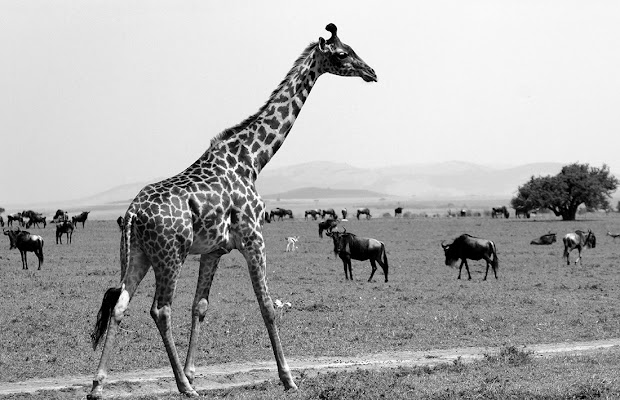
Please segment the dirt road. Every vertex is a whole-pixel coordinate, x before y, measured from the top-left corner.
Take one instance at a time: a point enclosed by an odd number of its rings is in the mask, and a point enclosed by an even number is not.
[[[487,354],[497,353],[501,348],[464,347],[444,350],[389,352],[359,357],[344,357],[288,359],[289,365],[294,373],[302,371],[308,374],[320,372],[349,370],[361,368],[389,368],[399,366],[431,366],[443,363],[449,363],[460,357],[462,362],[469,362],[481,359]],[[243,386],[278,379],[274,361],[263,362],[231,363],[197,367],[195,387],[198,391],[229,388],[236,386]],[[109,396],[122,396],[176,392],[176,387],[170,368],[163,368],[124,373],[110,374],[103,392]],[[89,392],[92,376],[70,376],[41,379],[34,379],[22,382],[8,383],[0,383],[0,396],[22,393],[32,393],[43,390],[62,391],[72,390],[73,395],[84,396]],[[620,345],[620,338],[595,341],[528,345],[521,349],[533,352],[535,356],[542,357],[551,356],[558,353],[584,353],[609,349]]]

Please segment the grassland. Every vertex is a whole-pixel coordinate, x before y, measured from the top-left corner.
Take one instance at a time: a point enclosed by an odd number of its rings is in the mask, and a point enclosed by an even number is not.
[[[268,252],[268,279],[272,297],[293,304],[277,316],[282,340],[287,356],[350,356],[394,350],[418,350],[473,346],[516,346],[522,344],[601,339],[620,337],[620,280],[618,256],[620,245],[604,235],[608,231],[620,231],[620,217],[591,217],[587,220],[569,222],[479,218],[376,219],[343,223],[349,231],[385,241],[390,265],[390,283],[384,283],[380,269],[371,284],[366,282],[371,270],[368,263],[353,262],[354,282],[345,281],[342,263],[333,257],[330,239],[319,239],[316,222],[296,220],[264,225]],[[32,378],[94,373],[100,352],[93,352],[88,337],[105,289],[118,283],[118,229],[114,221],[88,221],[85,229],[77,229],[72,245],[55,245],[53,228],[30,230],[44,236],[46,262],[40,272],[33,268],[37,261],[31,254],[31,270],[22,271],[18,251],[8,251],[8,240],[0,247],[1,292],[3,296],[0,329],[0,382],[12,382]],[[197,359],[197,365],[246,360],[272,360],[272,352],[242,257],[236,252],[223,258],[211,292],[209,309]],[[111,365],[112,372],[169,366],[159,334],[148,312],[153,296],[153,274],[149,273],[131,302]],[[496,241],[500,260],[499,279],[483,280],[483,263],[471,263],[472,280],[455,280],[458,272],[444,265],[440,241],[450,240],[464,232]],[[552,230],[560,236],[573,230],[590,228],[598,235],[597,248],[584,251],[583,264],[567,266],[562,259],[562,245],[530,246],[528,241]],[[186,352],[190,322],[189,311],[197,276],[198,258],[190,255],[181,276],[174,305],[174,335],[181,354]],[[284,236],[300,235],[300,251],[286,254]],[[397,378],[374,372],[363,378],[369,382]],[[326,385],[330,378],[319,377],[314,386]],[[415,372],[405,374],[424,376]]]

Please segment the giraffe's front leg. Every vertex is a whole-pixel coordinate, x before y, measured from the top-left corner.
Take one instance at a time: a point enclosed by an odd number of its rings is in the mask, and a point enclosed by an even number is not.
[[[265,246],[261,232],[255,232],[249,237],[243,239],[243,247],[241,251],[247,261],[252,283],[269,336],[276,361],[279,377],[284,386],[285,390],[297,391],[297,387],[293,380],[292,376],[284,355],[279,335],[275,321],[275,309],[266,284],[266,263]]]
[[[195,374],[195,353],[197,348],[197,344],[200,331],[200,323],[204,320],[207,311],[209,294],[214,275],[221,257],[226,251],[216,252],[217,253],[204,254],[201,256],[199,274],[196,292],[192,308],[192,321],[190,339],[184,370],[185,375],[191,384],[194,384]]]

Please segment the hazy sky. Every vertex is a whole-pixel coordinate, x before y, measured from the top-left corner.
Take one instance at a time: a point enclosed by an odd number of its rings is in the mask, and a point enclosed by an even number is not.
[[[542,161],[604,163],[619,172],[620,92],[620,1],[495,1],[232,1],[46,1],[0,0],[0,124],[1,134],[0,205],[85,197],[118,185],[174,175],[187,167],[205,151],[212,136],[257,112],[309,42],[331,35],[323,29],[328,22],[336,23],[340,39],[351,46],[378,73],[379,83],[366,83],[359,79],[323,75],[315,86],[288,139],[267,168],[318,160],[341,161],[357,166],[384,166],[408,163],[458,160],[486,164],[514,165]]]

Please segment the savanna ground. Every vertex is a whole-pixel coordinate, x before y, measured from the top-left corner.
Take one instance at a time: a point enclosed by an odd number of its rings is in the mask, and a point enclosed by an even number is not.
[[[458,360],[442,365],[311,374],[297,371],[298,394],[283,394],[274,372],[270,382],[243,388],[199,392],[217,398],[438,398],[569,398],[620,397],[619,368],[620,351],[615,347],[604,352],[546,358],[533,357],[522,345],[620,338],[620,280],[618,256],[620,245],[604,234],[608,231],[620,231],[620,217],[587,215],[578,221],[496,219],[486,218],[432,218],[351,220],[343,224],[349,231],[385,241],[390,265],[389,283],[384,283],[380,268],[371,283],[366,282],[371,270],[367,262],[353,262],[354,282],[345,280],[341,261],[334,258],[330,238],[318,239],[317,222],[299,219],[264,225],[268,254],[268,281],[272,298],[292,305],[277,311],[280,334],[288,359],[331,357],[345,358],[404,351],[424,351],[470,347],[492,347],[502,349],[472,364]],[[8,239],[0,248],[1,292],[4,298],[0,315],[0,384],[31,379],[93,375],[101,352],[92,352],[89,337],[104,291],[119,282],[118,250],[119,234],[115,221],[88,221],[85,229],[77,228],[72,245],[54,243],[54,227],[30,230],[45,237],[45,263],[41,271],[36,271],[36,258],[30,253],[30,270],[22,271],[18,251],[8,251]],[[213,284],[209,309],[196,362],[200,366],[250,361],[275,363],[242,256],[235,252],[223,258]],[[161,339],[149,314],[153,291],[152,271],[141,284],[126,314],[110,366],[110,375],[169,366]],[[500,258],[499,281],[491,276],[485,283],[483,262],[471,262],[472,281],[455,279],[459,271],[445,266],[440,242],[466,233],[495,240]],[[190,325],[189,312],[197,278],[198,256],[189,256],[178,284],[173,316],[174,335],[181,356],[186,352]],[[531,246],[528,241],[552,230],[560,237],[576,229],[592,229],[597,235],[597,248],[584,251],[583,265],[564,264],[561,241],[550,246]],[[12,398],[77,398],[86,393],[91,382],[85,381],[83,387],[63,391],[7,395]],[[300,235],[300,246],[296,253],[285,253],[285,236]],[[178,394],[139,394],[140,398],[178,398]],[[120,383],[128,394],[140,383]]]

